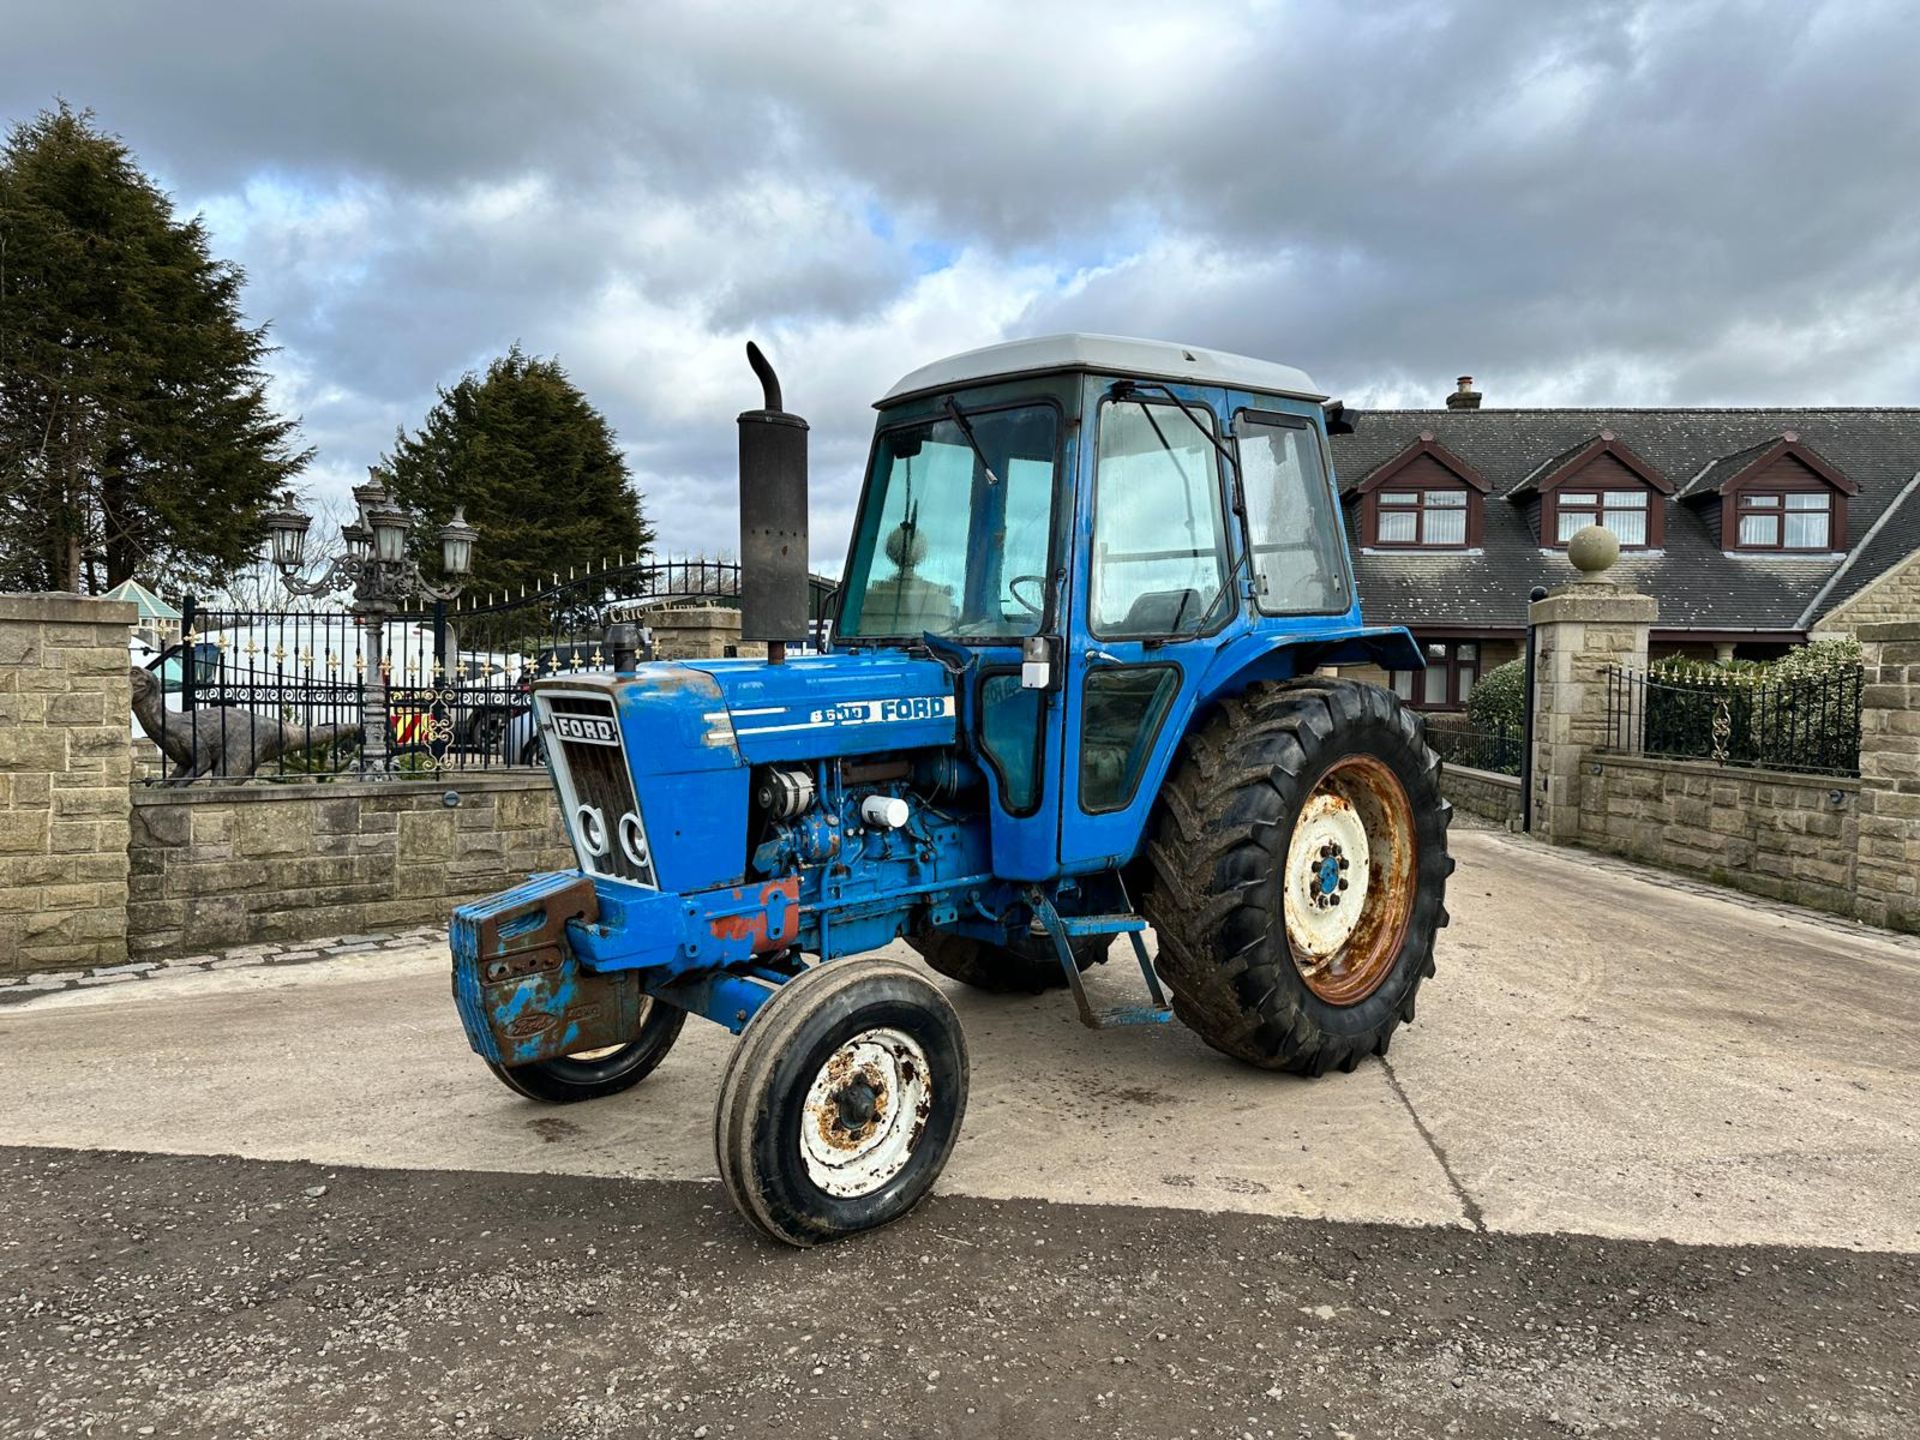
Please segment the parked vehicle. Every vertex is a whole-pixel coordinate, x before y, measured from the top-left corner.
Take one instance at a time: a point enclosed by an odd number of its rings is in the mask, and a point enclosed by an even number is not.
[[[830,655],[786,655],[806,633],[806,423],[782,409],[777,379],[753,346],[765,407],[741,415],[742,639],[769,642],[769,658],[646,663],[628,626],[607,633],[608,670],[540,674],[530,695],[577,866],[456,910],[452,923],[455,999],[471,1046],[521,1096],[562,1104],[626,1091],[662,1062],[691,1012],[742,1035],[721,1084],[715,1123],[718,1170],[737,1209],[771,1237],[804,1246],[891,1221],[927,1193],[957,1138],[968,1098],[968,1046],[947,995],[916,966],[870,953],[903,938],[939,973],[987,992],[1067,988],[1089,1026],[1182,1021],[1217,1049],[1254,1065],[1316,1076],[1385,1052],[1429,974],[1444,912],[1449,811],[1418,722],[1387,689],[1317,674],[1326,665],[1422,666],[1406,631],[1362,623],[1325,442],[1346,418],[1298,369],[1176,345],[1070,335],[998,346],[916,369],[883,397]],[[1142,974],[1146,1003],[1096,1009],[1081,975],[1122,938]]]

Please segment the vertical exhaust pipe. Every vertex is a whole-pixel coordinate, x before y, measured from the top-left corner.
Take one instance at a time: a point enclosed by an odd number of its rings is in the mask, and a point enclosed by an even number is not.
[[[778,377],[757,344],[746,343],[747,358],[763,388],[763,408],[739,414],[740,538],[742,640],[767,643],[770,663],[784,663],[786,644],[806,641],[809,615],[807,476],[807,421],[784,410]]]

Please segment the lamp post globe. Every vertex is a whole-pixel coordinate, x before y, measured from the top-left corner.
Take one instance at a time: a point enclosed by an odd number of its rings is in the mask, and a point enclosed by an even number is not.
[[[463,506],[457,506],[452,519],[439,533],[442,549],[443,570],[449,576],[460,578],[470,574],[473,547],[479,532],[466,522]]]
[[[412,528],[411,516],[396,506],[383,504],[372,510],[369,517],[372,526],[375,558],[384,565],[398,565],[405,561],[407,540]]]
[[[266,512],[264,518],[269,532],[272,562],[284,572],[299,569],[304,561],[304,547],[311,522],[309,516],[299,509],[292,491],[282,493],[277,507]]]

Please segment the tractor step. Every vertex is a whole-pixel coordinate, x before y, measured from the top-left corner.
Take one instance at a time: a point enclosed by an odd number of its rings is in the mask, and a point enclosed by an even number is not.
[[[1090,1019],[1085,1011],[1080,1016],[1088,1028],[1103,1029],[1134,1025],[1153,1025],[1170,1023],[1174,1017],[1170,1006],[1141,1005],[1137,1006],[1119,1006],[1093,1010]]]
[[[1173,1018],[1173,1011],[1165,996],[1144,943],[1145,920],[1129,912],[1063,918],[1048,899],[1036,891],[1030,896],[1037,926],[1050,936],[1067,979],[1082,1023],[1093,1030],[1130,1025],[1169,1023]],[[1148,1005],[1122,1006],[1096,1010],[1087,997],[1082,976],[1070,942],[1070,936],[1125,934],[1130,942],[1152,1002]]]
[[[1146,927],[1145,919],[1127,912],[1078,916],[1059,916],[1062,926],[1069,936],[1087,936],[1142,932]]]

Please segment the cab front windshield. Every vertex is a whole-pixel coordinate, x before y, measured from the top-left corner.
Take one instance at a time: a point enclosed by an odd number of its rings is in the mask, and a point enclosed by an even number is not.
[[[962,411],[883,431],[876,448],[861,523],[849,564],[838,634],[844,637],[1019,637],[1038,633],[1042,623],[1057,463],[1059,413],[1052,405],[1028,405],[990,410]]]

